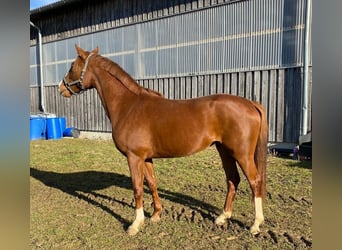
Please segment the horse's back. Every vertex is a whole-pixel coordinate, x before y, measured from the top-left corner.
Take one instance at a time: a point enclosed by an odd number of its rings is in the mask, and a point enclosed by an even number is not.
[[[225,127],[240,127],[246,123],[252,123],[259,122],[260,118],[255,104],[251,101],[241,97],[227,94],[217,94],[197,98],[181,100],[173,100],[157,97],[146,98],[140,102],[137,103],[135,111],[136,116],[135,120],[143,126],[146,124],[156,131],[165,130],[190,130],[197,131],[203,129],[221,130]]]

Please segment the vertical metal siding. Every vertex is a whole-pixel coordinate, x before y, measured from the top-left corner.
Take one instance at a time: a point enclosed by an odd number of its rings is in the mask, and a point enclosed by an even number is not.
[[[132,13],[132,17],[124,18],[102,25],[110,29],[98,32],[98,26],[84,27],[76,31],[69,31],[70,36],[77,34],[78,36],[50,42],[43,45],[44,61],[45,92],[49,99],[46,107],[48,111],[67,117],[68,126],[76,126],[82,130],[97,131],[110,131],[111,127],[96,92],[91,90],[80,96],[70,99],[64,99],[57,94],[57,84],[63,76],[76,56],[75,43],[89,50],[99,45],[101,54],[117,62],[143,86],[160,91],[166,98],[175,99],[192,98],[217,93],[228,93],[241,96],[261,102],[266,107],[270,126],[269,141],[282,142],[295,142],[298,137],[299,119],[300,107],[302,73],[300,67],[302,63],[304,20],[306,0],[259,0],[243,1],[211,8],[200,9],[215,3],[206,0],[193,3],[180,4],[163,10],[145,12],[137,11]],[[31,45],[30,56],[31,112],[38,112],[39,92],[37,74],[36,47]],[[150,19],[173,13],[183,13],[156,19]],[[83,32],[90,32],[96,29],[97,32],[79,36]],[[132,22],[132,20],[143,22],[122,26]],[[161,3],[150,2],[152,8]],[[197,11],[183,12],[197,7]]]
[[[299,135],[298,129],[300,122],[300,116],[293,114],[299,114],[301,110],[300,105],[301,88],[298,87],[302,79],[302,72],[300,68],[290,68],[288,69],[277,69],[258,71],[204,75],[140,80],[140,85],[162,92],[166,98],[177,99],[191,98],[201,96],[217,93],[228,93],[245,97],[262,103],[267,110],[269,126],[269,141],[276,142],[296,142]],[[48,86],[44,88],[49,100],[46,106],[47,111],[66,117],[68,122],[68,126],[75,126],[82,130],[93,131],[111,131],[111,125],[102,107],[101,102],[95,90],[90,90],[79,96],[76,96],[70,99],[66,99],[56,94],[58,86]],[[38,112],[39,88],[31,87],[31,112]]]
[[[62,72],[74,57],[75,53],[73,47],[76,42],[86,49],[91,49],[99,45],[102,54],[116,60],[128,72],[138,79],[159,77],[184,76],[191,74],[202,74],[266,69],[280,67],[298,66],[302,65],[305,0],[281,0],[277,1],[269,0],[261,1],[244,1],[172,16],[89,34],[74,38],[43,44],[44,58],[44,75],[46,79],[46,84],[56,84],[63,74]],[[37,79],[31,76],[30,84],[35,86]]]

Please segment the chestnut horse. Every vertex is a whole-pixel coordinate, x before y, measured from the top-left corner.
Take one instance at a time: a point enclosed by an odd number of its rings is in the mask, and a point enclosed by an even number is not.
[[[231,217],[234,198],[240,181],[237,165],[241,168],[248,181],[252,191],[255,208],[255,223],[249,228],[252,235],[260,232],[259,225],[264,221],[262,202],[265,196],[266,182],[267,122],[264,108],[259,104],[241,97],[225,94],[219,94],[187,100],[172,100],[164,98],[161,94],[140,86],[120,67],[112,61],[98,54],[98,47],[91,52],[85,51],[76,45],[77,56],[70,69],[59,84],[59,90],[62,96],[69,97],[91,88],[96,88],[112,127],[112,138],[117,148],[127,159],[132,181],[136,208],[136,216],[134,221],[127,230],[130,235],[136,235],[144,222],[143,199],[143,184],[145,176],[152,195],[154,208],[151,221],[160,221],[162,206],[157,190],[157,183],[152,158],[158,158],[179,157],[191,155],[204,149],[211,145],[215,145],[219,153],[226,176],[227,186],[227,192],[223,211],[214,222],[218,225],[224,224],[226,219]]]

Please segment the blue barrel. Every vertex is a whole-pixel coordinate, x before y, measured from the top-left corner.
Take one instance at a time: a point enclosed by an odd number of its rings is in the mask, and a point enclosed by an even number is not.
[[[46,122],[46,138],[50,140],[58,139],[62,138],[61,127],[60,125],[60,121],[58,117],[47,117]]]
[[[63,136],[68,137],[78,138],[80,136],[80,132],[79,129],[72,127],[68,127],[70,128],[66,128],[63,133]]]
[[[46,125],[46,120],[44,117],[40,116],[30,116],[30,140],[36,140],[45,139]]]
[[[64,131],[66,128],[66,121],[65,117],[60,117],[59,120],[60,124],[61,134],[63,136]]]

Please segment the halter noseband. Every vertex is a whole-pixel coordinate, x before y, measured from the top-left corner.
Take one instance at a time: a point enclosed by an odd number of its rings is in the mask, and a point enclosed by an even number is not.
[[[69,92],[76,95],[76,94],[80,94],[84,92],[85,90],[84,86],[82,84],[87,67],[89,62],[89,58],[94,54],[92,53],[90,53],[86,59],[85,64],[81,72],[81,75],[79,79],[72,82],[68,82],[66,79],[66,75],[63,79],[63,81],[64,85]],[[80,91],[78,92],[73,91],[71,87],[72,86],[74,86],[75,84]]]

